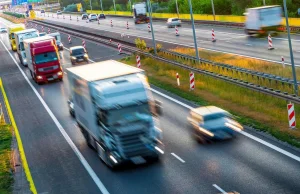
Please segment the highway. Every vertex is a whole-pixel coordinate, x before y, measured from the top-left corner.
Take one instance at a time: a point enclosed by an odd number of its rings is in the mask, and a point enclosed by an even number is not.
[[[163,114],[160,121],[164,136],[165,152],[159,163],[137,166],[129,166],[116,172],[112,171],[101,162],[96,153],[87,146],[83,137],[74,120],[69,114],[67,106],[68,92],[68,81],[65,76],[64,81],[40,85],[35,84],[31,79],[27,68],[19,66],[16,54],[11,51],[6,34],[1,34],[0,43],[0,56],[2,60],[0,66],[0,76],[3,80],[21,136],[29,165],[38,193],[101,193],[146,193],[218,193],[235,191],[239,193],[300,193],[300,175],[299,162],[300,153],[275,141],[266,138],[246,129],[246,134],[251,134],[260,140],[256,140],[240,134],[234,140],[205,145],[200,145],[194,141],[188,128],[186,117],[189,111],[189,107],[194,105],[166,92],[154,87],[154,97],[163,102]],[[100,61],[108,59],[117,59],[121,58],[116,49],[105,46],[87,42],[87,48],[92,61]],[[66,48],[61,54],[64,69],[71,66],[68,56],[68,46],[66,34],[62,34],[62,39]],[[296,160],[280,152],[280,148],[296,156]],[[73,39],[73,46],[82,44],[80,39]],[[273,149],[260,143],[272,143]],[[0,19],[0,28],[3,24],[3,19]],[[161,95],[161,91],[167,98]]]
[[[198,48],[203,48],[207,50],[233,54],[271,61],[277,62],[281,62],[281,55],[285,58],[286,63],[290,63],[290,59],[289,48],[286,34],[280,34],[272,39],[274,50],[268,50],[268,42],[267,37],[254,37],[246,35],[243,29],[227,28],[227,27],[203,25],[197,24],[196,27],[196,32]],[[95,21],[88,23],[80,18],[78,23],[76,19],[76,16],[72,15],[72,20],[69,19],[69,15],[65,15],[65,19],[62,19],[62,15],[60,15],[58,20],[55,13],[53,17],[47,17],[47,13],[45,16],[38,16],[49,22],[56,22],[67,26],[71,25],[78,25],[82,28],[88,27],[93,29],[97,29],[101,32],[105,31],[108,32],[113,32],[119,34],[119,38],[122,33],[129,36],[140,37],[147,40],[148,45],[152,45],[151,37],[151,33],[148,32],[147,24],[141,24],[135,25],[132,18],[112,17],[108,17],[100,20],[100,25]],[[155,38],[158,42],[162,43],[165,48],[170,44],[177,46],[194,48],[193,35],[191,25],[183,22],[182,27],[178,27],[180,36],[175,36],[175,28],[167,28],[166,23],[162,21],[153,21],[153,27],[155,34]],[[299,66],[300,64],[300,35],[292,35],[292,40],[295,64]],[[214,28],[215,34],[217,41],[213,43],[212,41],[212,28]],[[129,29],[126,29],[127,20],[129,25]],[[113,27],[110,26],[110,22],[112,19]]]

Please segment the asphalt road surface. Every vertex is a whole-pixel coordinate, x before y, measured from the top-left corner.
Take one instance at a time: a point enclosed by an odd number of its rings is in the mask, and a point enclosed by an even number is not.
[[[274,50],[268,50],[268,41],[267,37],[254,37],[246,35],[243,29],[238,29],[218,26],[196,25],[196,34],[198,47],[213,51],[219,51],[219,52],[236,54],[242,56],[246,56],[254,58],[277,62],[281,62],[281,56],[283,56],[286,63],[291,63],[288,43],[287,38],[287,34],[280,34],[272,39]],[[112,17],[108,17],[100,20],[100,25],[95,21],[87,23],[79,16],[79,20],[77,23],[77,17],[72,14],[72,20],[69,19],[69,15],[65,15],[65,19],[63,19],[61,14],[58,19],[55,13],[49,17],[47,15],[37,15],[40,17],[45,19],[45,21],[58,22],[64,24],[71,24],[78,25],[82,29],[87,27],[104,31],[114,32],[120,34],[124,33],[126,35],[140,37],[149,41],[147,45],[152,45],[151,41],[152,37],[148,30],[147,24],[141,24],[135,25],[132,18]],[[180,36],[175,36],[175,28],[167,28],[166,23],[162,21],[156,21],[153,23],[153,27],[155,34],[155,39],[164,45],[165,44],[172,44],[177,46],[181,46],[194,48],[192,29],[190,24],[184,23],[178,28]],[[299,66],[300,64],[300,35],[292,35],[292,45],[293,47],[295,64]],[[213,27],[217,41],[213,43],[212,41],[212,29]],[[127,21],[129,25],[129,29],[126,29]],[[109,26],[112,20],[113,27]]]
[[[163,114],[160,120],[164,138],[165,152],[160,162],[148,165],[134,166],[129,166],[116,172],[112,171],[101,162],[96,153],[88,147],[80,131],[76,126],[75,121],[69,114],[67,106],[68,94],[68,81],[65,76],[64,81],[40,85],[35,84],[31,79],[27,68],[21,66],[21,71],[25,72],[25,79],[12,58],[17,58],[15,53],[6,50],[10,48],[6,34],[2,34],[0,38],[0,76],[3,80],[21,136],[29,165],[38,193],[100,193],[100,189],[112,194],[151,193],[219,193],[235,191],[241,193],[300,193],[300,183],[299,152],[250,131],[246,131],[246,135],[240,134],[234,140],[205,145],[200,145],[194,141],[188,128],[186,117],[189,111],[188,107],[180,105],[175,99],[190,106],[194,105],[170,94],[167,99],[158,93],[159,89],[155,88],[154,97],[163,102]],[[108,59],[117,59],[121,58],[116,49],[87,42],[87,49],[92,61],[100,61]],[[64,69],[71,66],[67,49],[69,45],[64,41],[66,47],[61,54]],[[283,149],[293,155],[294,159],[279,152],[279,148]],[[71,46],[80,45],[82,41],[74,39]],[[273,149],[261,143],[269,143],[277,147]],[[259,139],[248,138],[249,134],[253,135]],[[46,110],[41,102],[45,102],[45,104],[50,110]],[[67,40],[66,35],[62,34],[64,40]],[[27,83],[26,79],[28,79],[33,88]],[[49,111],[53,113],[51,117]],[[72,147],[72,142],[76,149]]]

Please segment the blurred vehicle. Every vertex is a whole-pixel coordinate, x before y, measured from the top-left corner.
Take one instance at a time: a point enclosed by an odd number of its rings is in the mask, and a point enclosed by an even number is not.
[[[171,28],[177,26],[181,26],[181,20],[177,18],[170,18],[167,20],[167,24],[168,28]]]
[[[8,34],[10,42],[11,47],[13,51],[17,51],[17,45],[16,47],[15,37],[14,33],[20,31],[24,30],[26,29],[24,24],[13,24],[15,25],[10,25],[8,28]]]
[[[95,14],[90,14],[88,19],[90,20],[88,21],[94,21],[92,20],[96,21],[99,19],[97,19],[97,15]]]
[[[133,7],[132,5],[133,11],[134,16],[133,16],[135,24],[145,23],[149,23],[150,20],[148,16],[147,15],[147,7],[145,2],[142,2],[138,3],[134,3]]]
[[[59,32],[55,32],[55,33],[48,34],[48,36],[51,36],[55,38],[58,49],[59,50],[63,50],[64,48],[64,47],[61,40],[61,36]]]
[[[39,32],[39,36],[46,36],[48,34],[45,32]]]
[[[75,119],[89,146],[97,151],[99,157],[108,167],[113,168],[128,162],[132,162],[135,164],[140,164],[149,161],[154,161],[158,160],[163,151],[164,146],[162,142],[162,132],[159,126],[159,121],[157,117],[157,108],[156,103],[152,95],[144,70],[130,66],[120,62],[112,60],[104,61],[76,67],[67,68],[67,73],[70,86],[70,95],[73,100],[69,100],[70,112],[75,114]]]
[[[282,10],[281,6],[275,5],[277,6],[267,6],[252,8],[247,9],[245,14],[244,12],[245,17],[246,15],[245,28],[245,33],[250,35],[255,34],[264,34],[269,31],[278,31],[278,28],[281,26],[282,22]]]
[[[45,13],[45,10],[41,10],[41,13]]]
[[[58,10],[57,13],[57,15],[61,15],[62,13],[62,11]]]
[[[7,29],[3,27],[0,28],[0,33],[7,33]]]
[[[88,53],[84,47],[82,46],[75,46],[70,48],[70,58],[72,65],[75,65],[77,63],[84,62],[89,63],[89,58]]]
[[[15,33],[15,38],[17,49],[17,53],[20,61],[23,66],[27,66],[27,61],[25,51],[24,45],[23,41],[27,39],[38,37],[39,35],[38,31],[35,29],[28,29],[20,31],[19,31]]]
[[[196,108],[191,110],[188,118],[187,118],[192,127],[194,136],[198,142],[204,143],[209,140],[221,140],[228,139],[234,137],[237,131],[243,130],[243,127],[236,121],[234,119],[233,115],[226,111],[217,107],[213,106],[208,106],[206,107],[202,107]]]
[[[105,14],[99,14],[98,17],[98,19],[102,19],[100,18],[106,19],[106,18]]]
[[[84,20],[88,19],[88,17],[89,19],[88,14],[82,14],[81,19]]]

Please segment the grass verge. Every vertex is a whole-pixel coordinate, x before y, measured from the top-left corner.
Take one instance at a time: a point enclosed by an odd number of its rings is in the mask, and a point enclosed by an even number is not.
[[[13,177],[12,173],[11,158],[11,147],[12,135],[11,126],[7,125],[0,125],[0,193],[3,194],[7,194],[12,192]]]
[[[1,13],[0,12],[0,17],[1,17],[13,23],[19,24],[17,23],[25,23],[25,19],[23,18],[18,18],[8,15]]]
[[[195,74],[195,91],[189,91],[189,71],[174,66],[141,56],[142,69],[144,69],[147,73],[150,83],[200,105],[215,105],[225,109],[240,117],[239,121],[245,125],[250,126],[258,130],[266,132],[270,134],[278,139],[300,148],[300,130],[298,129],[292,130],[288,128],[287,111],[287,102],[267,95],[234,85],[228,83],[211,77],[200,74]],[[127,64],[135,66],[136,64],[134,56],[123,58],[121,61]],[[176,73],[179,73],[181,85],[179,88],[176,83]],[[295,111],[300,113],[300,106],[295,104]],[[296,119],[299,124],[300,119]]]

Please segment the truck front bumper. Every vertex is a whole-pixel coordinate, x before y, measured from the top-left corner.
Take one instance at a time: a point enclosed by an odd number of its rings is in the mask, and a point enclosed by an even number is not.
[[[56,80],[62,80],[63,78],[63,72],[61,71],[51,74],[43,75],[36,75],[36,82],[39,83],[48,82]]]

